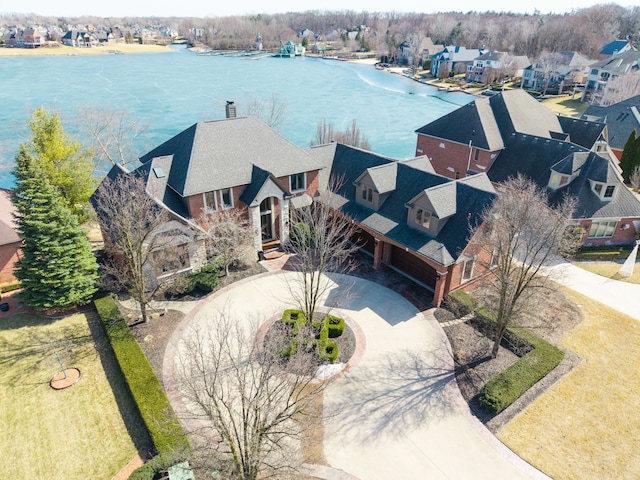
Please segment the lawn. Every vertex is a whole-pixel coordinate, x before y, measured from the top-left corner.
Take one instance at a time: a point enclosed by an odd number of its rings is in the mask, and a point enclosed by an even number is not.
[[[498,432],[498,437],[520,456],[556,480],[608,480],[640,479],[640,462],[638,458],[640,447],[640,415],[640,377],[637,364],[640,354],[640,322],[568,289],[565,294],[583,308],[584,320],[562,340],[562,344],[583,358],[579,365]]]
[[[578,99],[571,100],[571,97],[563,96],[553,97],[544,100],[543,104],[555,113],[559,115],[570,117],[580,118],[589,105],[589,102],[582,102]]]
[[[77,478],[110,479],[133,458],[139,449],[150,447],[150,440],[132,404],[111,352],[107,348],[96,316],[93,312],[52,320],[26,314],[18,314],[3,318],[0,323],[0,362],[2,375],[0,393],[1,428],[0,445],[3,460],[0,464],[0,477],[15,479],[70,479]],[[49,387],[49,380],[60,369],[55,356],[57,351],[67,367],[78,367],[82,372],[82,377],[76,385],[65,390],[55,391]]]
[[[632,277],[625,277],[619,274],[619,271],[622,266],[622,263],[610,262],[590,262],[574,262],[574,265],[590,272],[600,275],[604,277],[629,283],[640,284],[640,264],[636,263]]]

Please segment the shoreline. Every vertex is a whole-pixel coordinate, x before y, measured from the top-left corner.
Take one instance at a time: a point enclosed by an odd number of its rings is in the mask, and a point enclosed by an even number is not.
[[[73,47],[62,45],[51,47],[46,46],[35,48],[12,48],[4,47],[0,48],[0,58],[11,57],[50,56],[78,56],[97,55],[120,54],[140,54],[163,53],[172,53],[175,51],[168,46],[137,44],[114,43],[93,47]]]

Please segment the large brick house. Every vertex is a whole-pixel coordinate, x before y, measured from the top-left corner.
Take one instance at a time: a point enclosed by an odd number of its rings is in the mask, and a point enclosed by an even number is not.
[[[480,258],[469,237],[471,229],[479,224],[481,214],[495,199],[495,190],[485,174],[454,181],[435,173],[428,159],[424,156],[406,160],[395,160],[341,144],[332,143],[327,145],[312,147],[308,150],[326,166],[320,176],[321,188],[330,177],[340,178],[340,187],[334,193],[322,188],[318,202],[331,198],[331,205],[340,205],[340,209],[357,223],[360,230],[356,240],[364,252],[372,256],[374,268],[385,265],[421,284],[434,293],[433,304],[439,305],[446,294],[457,289],[469,287],[482,276],[489,259]]]
[[[5,189],[0,189],[0,284],[12,282],[17,280],[14,274],[16,262],[20,259],[21,240],[16,230],[16,226],[13,215],[17,212],[11,198],[12,192]]]
[[[480,98],[418,129],[416,154],[429,156],[436,173],[452,178],[462,178],[484,172],[493,183],[500,182],[520,173],[526,175],[547,191],[551,202],[559,201],[565,193],[576,197],[578,204],[574,219],[584,230],[583,244],[588,245],[619,244],[631,244],[640,231],[640,203],[623,183],[617,161],[608,145],[607,124],[558,116],[521,90],[513,90],[488,98]]]

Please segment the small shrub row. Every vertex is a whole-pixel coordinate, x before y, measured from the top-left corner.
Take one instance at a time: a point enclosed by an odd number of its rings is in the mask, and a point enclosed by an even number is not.
[[[158,455],[137,469],[129,476],[129,480],[153,480],[157,473],[185,460],[184,455],[168,454]]]
[[[530,388],[555,368],[564,359],[564,352],[526,329],[519,327],[510,327],[505,334],[511,342],[524,346],[528,345],[533,348],[512,365],[484,385],[479,393],[478,399],[483,407],[493,413],[498,414],[514,402]],[[481,321],[488,324],[494,321],[482,314]]]
[[[0,286],[0,297],[2,293],[6,293],[17,290],[23,287],[20,281],[16,281],[18,282],[9,283],[1,285]]]
[[[591,247],[583,246],[575,253],[575,258],[579,260],[593,260],[612,261],[627,258],[631,252],[632,248],[628,246],[593,246]]]
[[[470,295],[462,290],[457,290],[446,296],[444,300],[444,306],[458,316],[465,316],[474,311],[477,306],[475,299]]]
[[[331,315],[325,315],[321,321],[312,321],[311,324],[317,332],[313,345],[317,350],[318,357],[323,361],[335,362],[339,354],[337,342],[328,340],[331,338],[339,338],[344,332],[345,324],[344,319]],[[282,354],[286,358],[296,354],[301,339],[299,337],[300,330],[308,323],[305,313],[301,310],[294,309],[284,310],[282,317],[282,322],[292,326],[290,340]]]
[[[176,452],[187,452],[190,448],[189,441],[185,435],[164,391],[145,355],[122,316],[113,297],[108,295],[97,299],[93,302],[102,321],[103,327],[108,337],[124,378],[154,444],[157,453],[161,455],[176,454]]]

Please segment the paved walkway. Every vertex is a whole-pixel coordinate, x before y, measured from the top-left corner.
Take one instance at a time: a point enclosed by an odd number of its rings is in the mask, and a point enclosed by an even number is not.
[[[561,262],[549,268],[552,273],[552,278],[558,282],[601,303],[639,320],[640,320],[640,285],[610,279],[584,270],[568,262]],[[636,263],[635,268],[640,268],[640,263]]]
[[[337,479],[349,474],[362,480],[427,478],[431,480],[497,479],[512,480],[546,477],[509,451],[471,415],[457,388],[453,371],[453,364],[444,332],[431,315],[422,313],[399,294],[365,279],[336,274],[324,304],[335,306],[359,325],[364,335],[365,349],[361,361],[326,389],[324,408],[328,418],[325,424],[324,451],[329,465],[336,470],[323,478]],[[268,318],[293,304],[286,282],[297,274],[290,272],[262,274],[236,283],[207,298],[188,314],[171,339],[164,360],[164,381],[172,401],[179,411],[185,407],[175,389],[174,368],[180,360],[180,341],[195,328],[206,328],[214,312],[221,309],[231,311],[239,322],[257,316]]]

